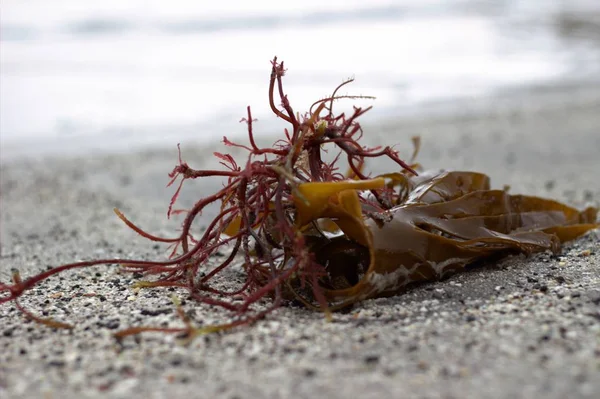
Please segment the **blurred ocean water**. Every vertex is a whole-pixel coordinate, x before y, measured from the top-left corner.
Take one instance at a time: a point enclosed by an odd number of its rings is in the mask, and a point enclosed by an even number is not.
[[[31,146],[47,150],[73,147],[88,149],[213,140],[225,135],[235,137],[245,133],[245,126],[238,124],[250,104],[260,132],[270,133],[282,124],[268,111],[267,92],[271,60],[275,54],[289,67],[285,88],[296,111],[304,112],[314,100],[326,96],[348,76],[357,78],[345,93],[377,96],[376,102],[360,101],[356,105],[375,105],[375,112],[366,118],[384,118],[413,109],[426,109],[426,104],[489,96],[504,90],[576,80],[600,79],[600,1],[594,0],[420,0],[328,1],[305,0],[301,2],[225,0],[217,2],[186,0],[156,1],[4,0],[0,12],[0,145],[12,148]],[[339,106],[349,110],[351,103]]]

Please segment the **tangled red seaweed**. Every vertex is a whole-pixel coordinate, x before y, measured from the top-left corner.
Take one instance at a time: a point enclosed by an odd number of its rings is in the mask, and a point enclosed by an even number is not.
[[[301,283],[303,289],[308,288],[324,310],[328,306],[318,281],[325,273],[323,266],[316,263],[314,254],[308,250],[305,237],[297,224],[293,197],[303,197],[297,186],[307,182],[335,182],[348,179],[338,169],[336,163],[342,154],[346,157],[353,179],[368,180],[361,170],[366,158],[387,157],[404,169],[414,172],[391,147],[371,148],[361,146],[358,142],[363,133],[357,119],[371,108],[355,108],[350,116],[333,114],[333,104],[336,99],[361,97],[337,95],[337,91],[351,80],[339,86],[331,96],[315,102],[307,114],[300,116],[293,110],[283,89],[284,64],[275,57],[272,62],[269,90],[269,101],[272,111],[291,126],[285,130],[285,138],[276,142],[273,147],[259,148],[255,142],[251,108],[247,107],[247,117],[241,120],[247,124],[249,145],[236,144],[223,137],[225,146],[240,147],[249,153],[246,162],[241,167],[230,154],[215,153],[223,170],[195,170],[182,160],[179,151],[179,163],[170,174],[169,186],[179,182],[168,208],[168,218],[175,212],[185,213],[180,236],[171,238],[159,237],[145,231],[130,221],[116,208],[115,213],[124,223],[143,237],[153,241],[170,244],[174,247],[169,260],[153,261],[129,259],[101,259],[62,265],[21,281],[18,271],[13,273],[13,284],[0,284],[0,292],[8,294],[0,299],[0,303],[17,302],[21,295],[41,281],[67,270],[105,264],[119,264],[123,271],[142,273],[147,280],[137,283],[138,287],[181,287],[187,289],[190,297],[201,303],[223,308],[233,313],[233,322],[212,328],[218,330],[252,322],[261,318],[281,305],[284,291],[292,276]],[[174,211],[173,207],[186,180],[220,175],[228,180],[221,190],[198,201],[189,211]],[[246,278],[241,286],[228,292],[211,285],[214,278],[234,262],[241,253]],[[205,207],[215,202],[220,203],[220,212],[209,224],[201,237],[193,237],[192,227]],[[391,191],[373,190],[374,200],[360,199],[376,209],[384,209],[394,202]],[[233,247],[226,259],[206,273],[200,273],[211,257],[224,247]],[[336,146],[341,152],[333,161],[327,162],[321,158],[324,144]],[[119,333],[120,336],[146,331],[184,332],[186,329],[136,328]],[[266,296],[274,298],[268,308],[255,312],[251,311],[252,305]],[[69,325],[36,317],[18,305],[28,317],[53,327],[66,327]],[[276,96],[280,99],[281,109],[276,106]],[[242,297],[242,302],[232,300]]]

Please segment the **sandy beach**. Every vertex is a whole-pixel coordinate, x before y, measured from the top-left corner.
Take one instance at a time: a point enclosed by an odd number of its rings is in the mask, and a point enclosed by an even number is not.
[[[171,296],[185,297],[183,290],[132,290],[133,277],[106,266],[65,273],[50,279],[28,292],[20,302],[31,311],[76,325],[73,330],[55,330],[27,321],[11,303],[0,306],[0,398],[135,398],[216,397],[229,398],[533,398],[597,398],[600,393],[600,232],[596,230],[564,247],[562,255],[540,254],[527,258],[518,255],[435,283],[422,285],[401,296],[367,301],[327,323],[322,314],[299,308],[282,308],[254,326],[201,337],[183,347],[174,336],[148,333],[118,343],[111,335],[120,329],[138,325],[180,326]],[[162,258],[166,248],[144,240],[120,222],[111,209],[117,207],[142,227],[159,235],[173,235],[180,221],[166,219],[166,211],[173,189],[165,189],[169,172],[178,162],[175,142],[169,149],[58,157],[11,156],[3,152],[1,171],[1,240],[0,279],[7,282],[14,267],[25,277],[59,264],[97,257]],[[476,101],[456,106],[456,111],[434,117],[415,116],[365,126],[365,137],[372,143],[398,143],[403,156],[411,155],[410,136],[421,135],[423,147],[418,160],[427,168],[474,170],[489,173],[496,188],[508,184],[512,192],[549,197],[580,207],[600,204],[600,85],[589,84],[509,93],[481,104]],[[183,147],[183,158],[195,169],[215,164],[210,154],[221,146],[217,143],[202,147]],[[181,196],[181,208],[216,189],[220,182],[188,182]],[[219,314],[186,300],[183,307],[196,325],[211,324]],[[386,169],[386,165],[370,165],[375,173]]]

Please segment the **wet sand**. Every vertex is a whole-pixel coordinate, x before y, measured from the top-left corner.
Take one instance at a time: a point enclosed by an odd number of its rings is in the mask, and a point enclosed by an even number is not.
[[[107,266],[71,272],[47,280],[26,294],[20,303],[35,312],[75,324],[73,331],[55,330],[27,321],[10,303],[0,306],[0,394],[3,398],[48,397],[79,398],[85,397],[142,398],[182,397],[265,398],[345,398],[349,397],[498,398],[594,398],[600,393],[600,233],[595,231],[564,247],[563,255],[540,254],[528,258],[517,256],[411,290],[402,296],[367,301],[328,322],[320,314],[298,308],[282,308],[254,326],[197,338],[189,347],[180,346],[174,336],[147,334],[117,343],[111,334],[120,329],[140,325],[180,325],[170,298],[173,294],[185,297],[183,291],[131,289],[132,277]],[[164,248],[145,241],[123,225],[111,211],[116,206],[142,227],[157,234],[173,235],[179,222],[166,220],[166,209],[173,190],[164,188],[177,158],[176,145],[160,151],[53,158],[3,156],[1,175],[1,242],[0,279],[8,281],[11,268],[18,268],[24,277],[61,263],[98,257],[163,257]],[[421,134],[423,143],[419,160],[425,167],[485,171],[496,188],[509,183],[513,192],[550,197],[579,207],[600,202],[600,86],[572,86],[545,91],[516,92],[481,105],[476,102],[438,117],[405,117],[377,126],[365,126],[365,135],[374,143],[398,142],[405,157],[411,153],[409,137]],[[200,168],[215,164],[209,155],[221,145],[183,148],[184,159],[193,167]],[[182,194],[181,207],[219,187],[218,180],[204,183],[189,183]],[[197,325],[215,322],[216,312],[188,301],[183,306]],[[372,165],[375,172],[386,169],[385,165]]]

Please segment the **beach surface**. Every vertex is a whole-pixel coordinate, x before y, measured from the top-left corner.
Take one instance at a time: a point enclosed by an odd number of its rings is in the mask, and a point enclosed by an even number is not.
[[[229,398],[482,398],[597,398],[600,393],[600,232],[596,230],[565,246],[560,257],[547,253],[529,257],[515,256],[456,275],[444,281],[424,284],[396,297],[366,301],[327,322],[322,314],[303,309],[283,307],[255,325],[220,334],[201,336],[185,347],[172,335],[149,333],[117,342],[111,334],[132,326],[181,326],[171,296],[186,299],[185,292],[172,289],[134,290],[132,275],[119,273],[116,266],[104,266],[69,272],[48,279],[24,295],[19,303],[34,313],[74,324],[73,330],[54,330],[25,319],[12,302],[0,306],[0,398],[123,398],[212,397]],[[115,206],[143,228],[158,235],[175,235],[180,220],[166,220],[167,207],[174,188],[165,189],[169,172],[178,163],[175,143],[169,148],[118,154],[96,153],[54,157],[1,154],[1,281],[8,282],[13,267],[25,278],[53,266],[84,259],[114,257],[151,259],[164,258],[166,248],[144,240],[124,225],[112,212]],[[410,136],[421,135],[422,149],[418,159],[426,168],[474,170],[490,174],[494,188],[510,185],[511,192],[548,197],[579,207],[600,204],[600,86],[592,84],[513,92],[480,104],[474,101],[445,114],[412,116],[365,126],[365,138],[371,143],[397,143],[403,157],[411,155]],[[200,147],[182,147],[183,159],[196,169],[215,166],[211,153],[222,146],[217,142]],[[219,180],[187,181],[180,200],[182,209],[219,187]],[[206,325],[219,320],[219,312],[186,300],[182,306],[195,325]],[[385,164],[370,165],[375,173],[387,170]],[[205,212],[203,221],[210,220],[211,211]]]

